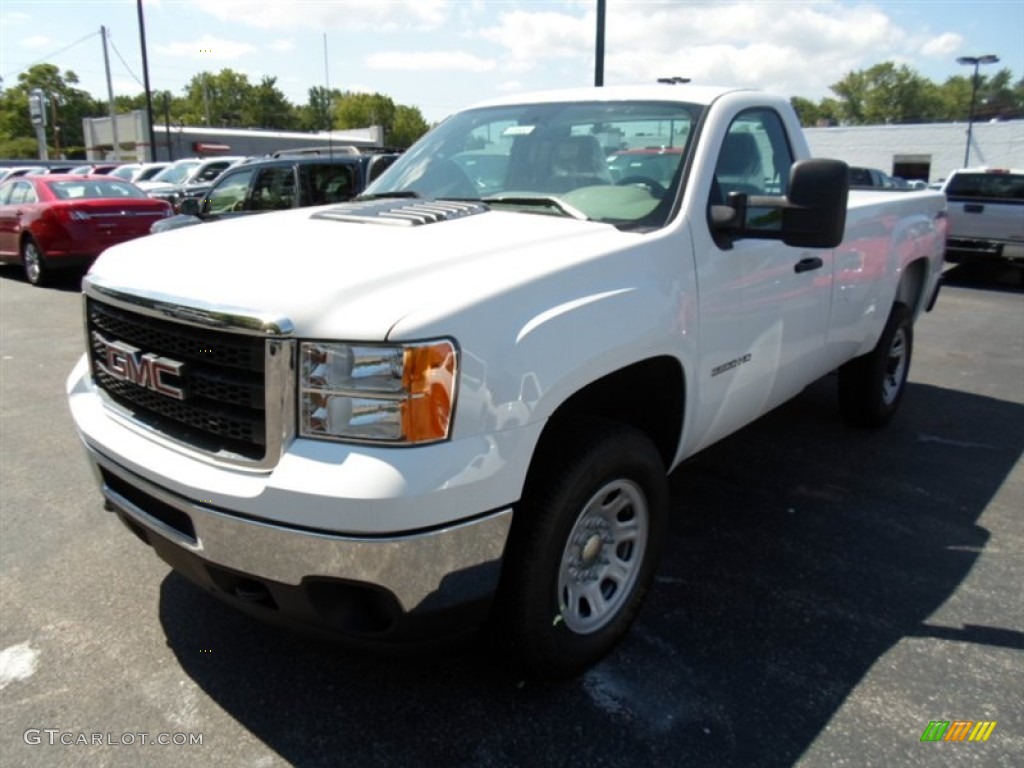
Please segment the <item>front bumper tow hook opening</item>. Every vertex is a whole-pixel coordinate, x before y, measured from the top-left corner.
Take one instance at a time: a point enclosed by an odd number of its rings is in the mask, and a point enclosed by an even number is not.
[[[269,599],[269,594],[265,586],[255,581],[249,580],[242,580],[236,586],[234,590],[236,597],[243,601],[250,603],[266,603]]]

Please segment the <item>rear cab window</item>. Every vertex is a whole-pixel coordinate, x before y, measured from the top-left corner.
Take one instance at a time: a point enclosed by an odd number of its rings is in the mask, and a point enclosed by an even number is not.
[[[947,197],[967,200],[1010,201],[1024,203],[1024,174],[1005,171],[991,171],[989,172],[978,172],[956,173],[950,178],[945,190]]]

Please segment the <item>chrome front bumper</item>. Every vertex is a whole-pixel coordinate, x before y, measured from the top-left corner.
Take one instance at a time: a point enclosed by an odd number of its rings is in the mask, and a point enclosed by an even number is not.
[[[456,607],[461,604],[488,599],[497,586],[501,561],[512,516],[512,509],[503,509],[441,528],[397,537],[350,537],[253,520],[234,512],[206,506],[202,500],[184,498],[143,479],[87,446],[105,499],[130,527],[192,581],[216,583],[218,578],[197,577],[197,569],[230,573],[233,579],[243,578],[247,589],[254,584],[293,586],[330,582],[386,591],[403,615]],[[179,553],[188,567],[178,568]]]

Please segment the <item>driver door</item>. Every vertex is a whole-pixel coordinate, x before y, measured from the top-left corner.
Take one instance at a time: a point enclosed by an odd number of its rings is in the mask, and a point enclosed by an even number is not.
[[[829,318],[833,264],[831,250],[796,248],[777,240],[746,238],[725,243],[713,235],[708,218],[693,225],[701,322],[699,380],[701,396],[698,431],[700,448],[714,442],[798,393],[810,381],[828,371],[819,370]],[[721,142],[707,206],[727,203],[730,191],[752,195],[784,195],[793,158],[782,119],[773,109],[755,108],[737,114]],[[751,227],[778,228],[778,218],[750,208],[747,219]]]

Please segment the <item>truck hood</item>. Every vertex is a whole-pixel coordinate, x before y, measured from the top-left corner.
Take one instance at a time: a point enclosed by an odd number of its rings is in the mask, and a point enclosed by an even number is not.
[[[108,249],[92,267],[89,277],[112,289],[163,298],[186,306],[228,308],[289,319],[299,337],[385,340],[393,325],[419,311],[436,319],[571,266],[638,237],[609,225],[544,214],[487,210],[483,205],[462,204],[467,213],[409,224],[382,223],[378,217],[349,216],[366,205],[306,209],[252,216],[148,236]],[[430,201],[391,200],[372,204],[400,212]]]

